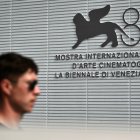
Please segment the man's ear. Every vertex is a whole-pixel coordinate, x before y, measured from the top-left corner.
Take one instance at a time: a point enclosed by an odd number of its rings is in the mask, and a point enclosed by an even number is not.
[[[11,82],[7,79],[3,79],[0,83],[1,89],[4,94],[9,95],[10,95],[12,87],[12,86]]]

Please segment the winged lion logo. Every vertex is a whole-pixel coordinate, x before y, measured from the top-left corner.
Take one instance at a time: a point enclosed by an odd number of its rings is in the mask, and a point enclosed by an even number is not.
[[[101,47],[105,47],[109,42],[112,42],[112,47],[116,47],[118,45],[117,36],[115,30],[117,29],[121,31],[122,33],[133,41],[134,39],[129,37],[123,30],[120,26],[115,23],[111,22],[107,22],[101,23],[100,20],[102,18],[108,14],[110,10],[110,5],[108,5],[104,7],[103,8],[91,10],[88,15],[89,17],[89,21],[86,20],[81,13],[78,13],[74,16],[73,21],[75,25],[76,29],[77,41],[73,47],[72,48],[72,49],[76,49],[82,41],[83,41],[92,37],[94,37],[102,34],[106,34],[107,38],[105,42],[101,45]]]

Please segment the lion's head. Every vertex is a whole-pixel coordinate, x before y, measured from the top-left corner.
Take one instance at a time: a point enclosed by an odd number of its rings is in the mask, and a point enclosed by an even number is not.
[[[76,25],[85,25],[87,22],[85,18],[84,18],[82,14],[78,13],[74,16],[73,21],[75,24]]]

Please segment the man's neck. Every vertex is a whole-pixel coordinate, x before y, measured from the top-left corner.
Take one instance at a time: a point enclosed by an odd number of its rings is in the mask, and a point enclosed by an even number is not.
[[[22,115],[18,113],[11,109],[10,107],[6,106],[1,108],[0,109],[0,123],[1,123],[8,128],[13,129],[19,128],[18,127],[19,123],[22,116],[20,116]]]

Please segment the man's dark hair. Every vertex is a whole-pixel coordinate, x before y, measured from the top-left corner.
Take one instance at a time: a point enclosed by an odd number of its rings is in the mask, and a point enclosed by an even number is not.
[[[19,77],[23,74],[29,69],[30,69],[37,74],[38,72],[38,68],[34,61],[31,58],[23,56],[23,55],[12,52],[8,52],[10,53],[5,53],[0,55],[0,81],[2,81],[4,79],[8,79],[12,81],[17,81]],[[2,95],[0,92],[0,102],[2,102]]]
[[[7,78],[5,79],[14,80],[12,79],[16,80],[29,69],[30,69],[36,73],[36,74],[38,73],[38,69],[36,64],[35,63],[32,59],[13,52],[8,52],[10,53],[5,53],[1,55],[0,56],[0,82],[1,80]]]

